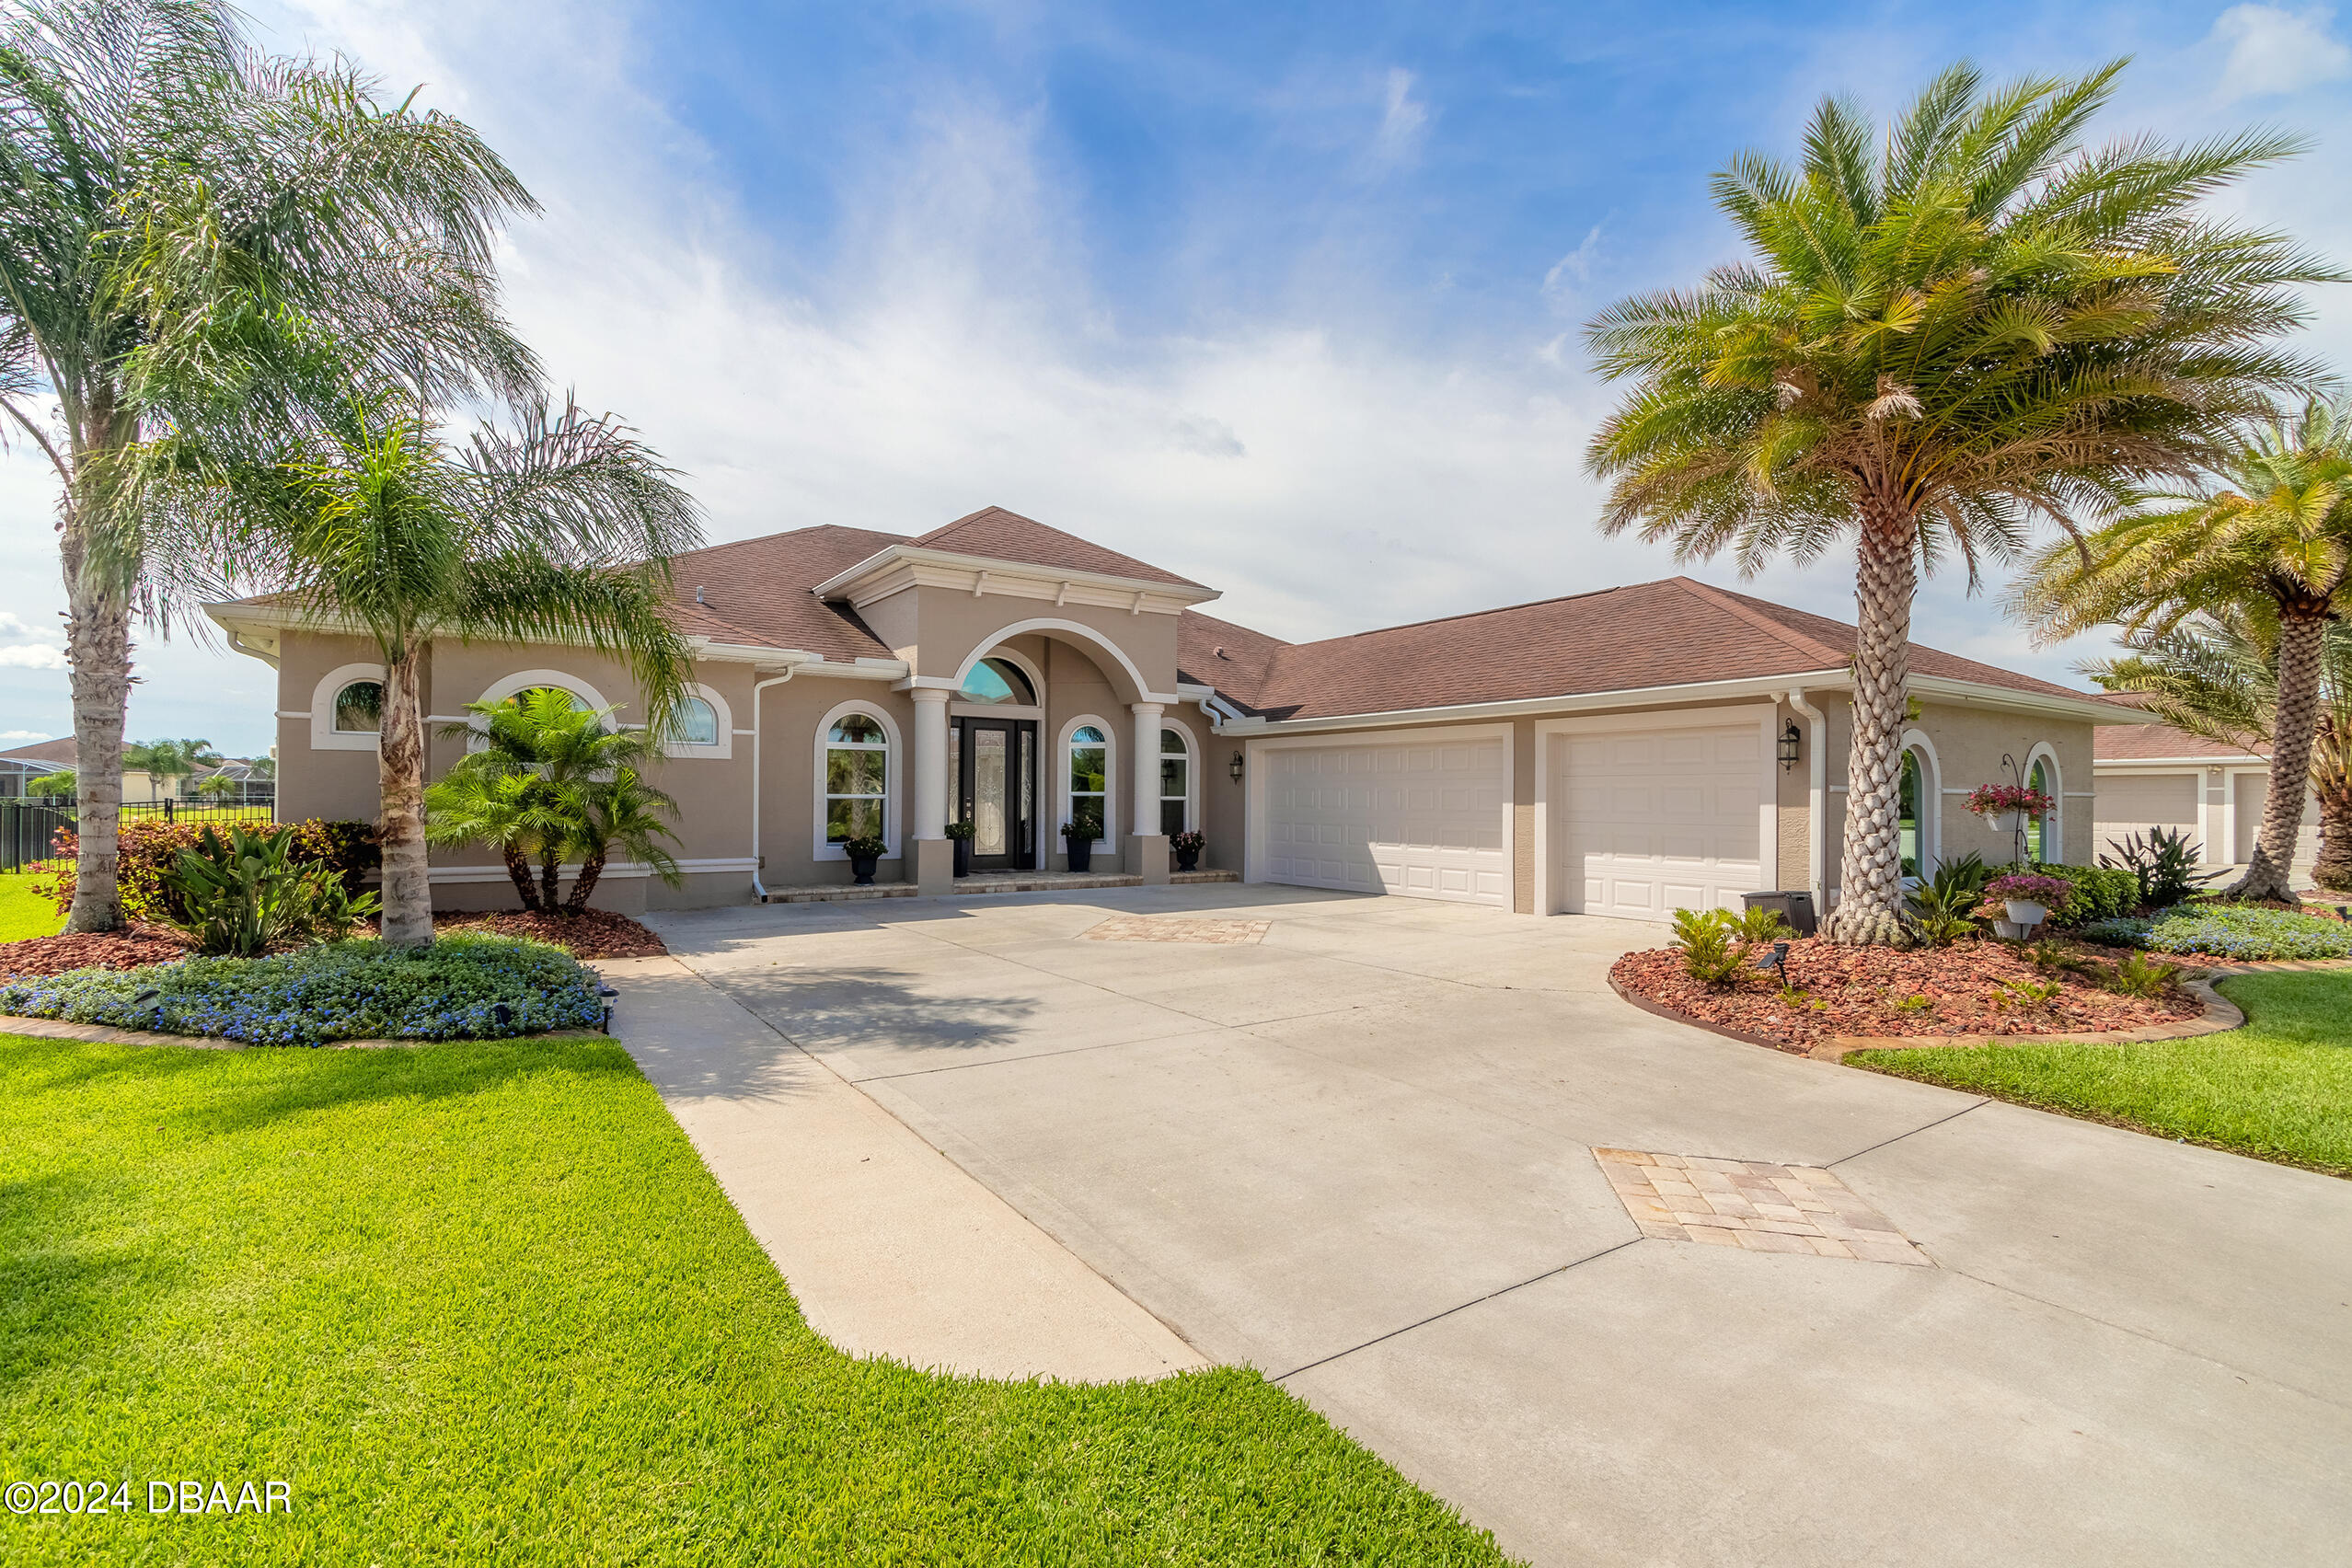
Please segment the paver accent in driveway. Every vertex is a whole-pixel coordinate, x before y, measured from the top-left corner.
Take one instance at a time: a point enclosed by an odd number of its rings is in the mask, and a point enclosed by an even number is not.
[[[1079,934],[1081,940],[1099,941],[1142,941],[1230,945],[1259,944],[1270,928],[1271,921],[1113,916]]]
[[[1919,1266],[1933,1266],[1930,1260],[1875,1209],[1826,1169],[1597,1147],[1592,1153],[1645,1238],[1747,1248],[1754,1251],[1799,1253]]]

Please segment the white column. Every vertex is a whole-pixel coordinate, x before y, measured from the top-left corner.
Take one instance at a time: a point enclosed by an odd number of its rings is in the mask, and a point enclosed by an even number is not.
[[[1135,718],[1131,768],[1133,784],[1131,834],[1148,836],[1159,833],[1159,772],[1160,724],[1163,704],[1139,703],[1131,706]]]
[[[948,702],[951,693],[944,689],[915,687],[910,694],[915,700],[914,777],[914,839],[940,841],[948,816],[950,792],[947,770]]]

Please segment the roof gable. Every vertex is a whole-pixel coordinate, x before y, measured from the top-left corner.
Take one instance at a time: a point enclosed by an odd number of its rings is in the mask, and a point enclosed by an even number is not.
[[[1205,585],[997,506],[987,507],[906,542],[918,548],[1195,588]]]

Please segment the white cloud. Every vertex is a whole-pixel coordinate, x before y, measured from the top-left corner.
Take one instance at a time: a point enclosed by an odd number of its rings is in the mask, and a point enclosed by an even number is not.
[[[0,647],[0,668],[62,670],[67,666],[63,649],[42,645],[28,644]]]
[[[1591,281],[1593,264],[1599,252],[1603,225],[1594,225],[1575,248],[1564,255],[1549,269],[1540,286],[1543,297],[1555,311],[1563,314],[1581,313],[1583,296]]]
[[[27,730],[0,731],[0,742],[14,744],[36,743],[54,738],[46,732]]]
[[[2240,4],[2222,12],[2214,24],[2209,39],[2228,48],[2218,91],[2223,101],[2290,93],[2352,74],[2352,49],[2330,35],[2334,11],[2323,6],[2298,12],[2263,4]]]
[[[1402,68],[1392,68],[1386,73],[1382,120],[1374,140],[1372,155],[1375,165],[1385,169],[1408,163],[1417,153],[1429,119],[1427,108],[1411,96],[1416,80],[1412,72]]]

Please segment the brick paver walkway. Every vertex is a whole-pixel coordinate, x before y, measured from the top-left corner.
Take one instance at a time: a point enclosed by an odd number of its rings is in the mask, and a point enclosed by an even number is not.
[[[1271,921],[1159,917],[1113,916],[1080,933],[1080,940],[1101,941],[1141,941],[1237,945],[1259,943],[1270,928]]]
[[[1932,1266],[1931,1261],[1873,1207],[1826,1169],[1596,1147],[1598,1165],[1645,1237],[1919,1266]]]

